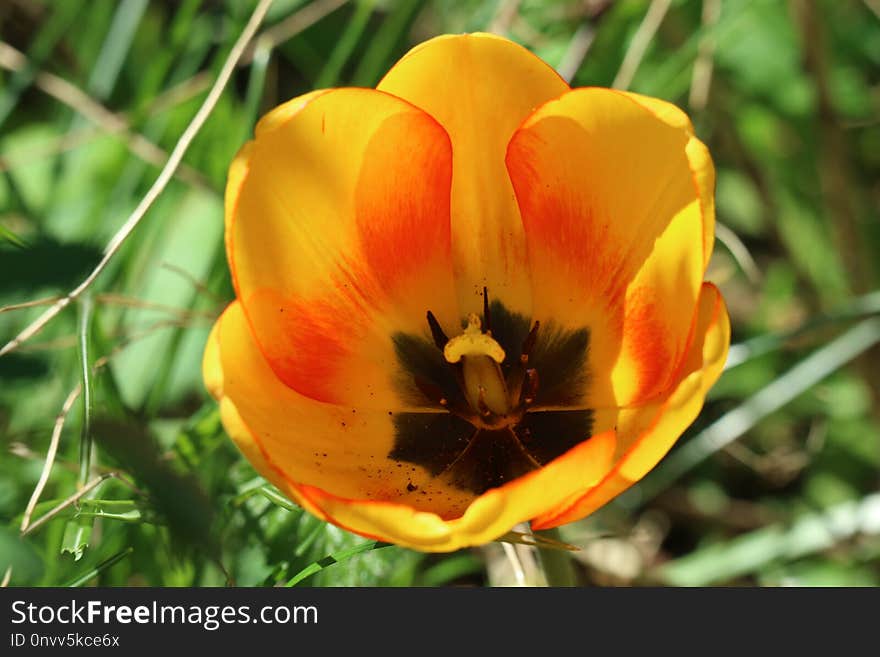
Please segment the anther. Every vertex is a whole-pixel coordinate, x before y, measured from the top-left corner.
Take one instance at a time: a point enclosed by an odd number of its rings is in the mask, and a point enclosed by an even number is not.
[[[464,357],[485,356],[500,364],[505,360],[505,353],[501,345],[488,334],[483,332],[481,326],[481,321],[478,315],[472,313],[468,317],[468,324],[461,335],[455,337],[448,341],[444,348],[444,356],[449,363],[457,363]]]

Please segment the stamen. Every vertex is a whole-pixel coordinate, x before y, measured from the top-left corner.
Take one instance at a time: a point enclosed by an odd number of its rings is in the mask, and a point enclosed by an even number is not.
[[[489,303],[487,287],[485,285],[483,288],[483,323],[485,327],[485,331],[490,335],[492,334],[491,320]]]
[[[539,382],[537,370],[533,368],[528,368],[525,373],[525,380],[521,394],[521,404],[524,406],[530,406],[536,398]]]
[[[529,356],[535,344],[540,323],[537,319],[523,343],[522,347],[520,360],[524,364],[528,363]]]
[[[495,415],[506,416],[510,411],[510,404],[507,386],[499,365],[505,358],[505,352],[499,343],[486,333],[482,332],[480,318],[475,314],[471,314],[463,334],[450,339],[444,349],[444,356],[448,362],[453,364],[461,362],[461,373],[464,393],[471,408],[487,417],[486,409]]]
[[[427,319],[435,344],[439,349],[443,350],[449,340],[433,313],[429,310],[427,313]]]

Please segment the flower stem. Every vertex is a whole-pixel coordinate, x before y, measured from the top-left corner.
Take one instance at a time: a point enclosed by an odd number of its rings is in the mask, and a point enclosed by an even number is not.
[[[538,547],[538,552],[548,586],[553,587],[574,587],[579,585],[576,571],[571,554],[568,550],[549,547]],[[535,535],[543,537],[555,542],[563,543],[560,533],[557,528],[535,531]]]

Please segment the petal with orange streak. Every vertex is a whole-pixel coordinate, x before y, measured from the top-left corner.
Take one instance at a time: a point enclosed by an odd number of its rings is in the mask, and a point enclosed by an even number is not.
[[[568,326],[590,328],[589,390],[583,403],[597,407],[634,405],[662,396],[675,383],[692,333],[697,298],[705,269],[705,226],[712,208],[699,181],[710,179],[711,161],[703,153],[682,112],[658,100],[649,102],[611,89],[579,88],[543,106],[524,123],[511,140],[506,160],[523,219],[531,271],[534,319],[548,317]]]
[[[203,375],[209,390],[221,401],[221,419],[227,431],[244,454],[259,472],[295,500],[303,503],[300,486],[320,487],[341,496],[406,504],[417,509],[428,509],[446,517],[457,516],[472,500],[474,495],[453,487],[420,466],[390,458],[395,444],[395,414],[383,410],[323,403],[301,395],[283,384],[274,374],[254,340],[241,303],[233,302],[217,322],[208,341],[203,362]],[[306,498],[305,507],[313,509]]]
[[[705,283],[702,288],[695,329],[695,335],[686,358],[681,381],[665,400],[644,407],[622,411],[617,423],[618,441],[614,467],[599,484],[572,497],[558,507],[537,517],[531,525],[536,529],[550,528],[579,519],[591,513],[618,495],[647,474],[665,455],[684,431],[698,415],[708,391],[721,374],[729,348],[730,332],[728,315],[722,297],[713,284]]]
[[[255,139],[244,147],[231,168],[227,193],[227,241],[234,282],[257,342],[276,376],[293,390],[316,400],[390,410],[402,406],[397,384],[400,374],[394,347],[396,333],[429,336],[425,314],[430,308],[449,332],[457,328],[460,316],[453,286],[449,205],[453,155],[447,134],[434,119],[407,102],[381,92],[362,89],[339,89],[313,94],[306,100],[274,110],[259,123]]]
[[[501,300],[510,310],[530,315],[530,291],[527,274],[525,240],[518,210],[504,163],[505,152],[511,136],[524,119],[543,103],[568,91],[569,87],[552,68],[526,49],[508,40],[488,34],[438,36],[414,48],[393,67],[378,85],[379,89],[408,100],[434,117],[450,135],[453,151],[452,210],[452,241],[457,289],[464,313],[479,311],[481,289],[486,285],[492,298]]]

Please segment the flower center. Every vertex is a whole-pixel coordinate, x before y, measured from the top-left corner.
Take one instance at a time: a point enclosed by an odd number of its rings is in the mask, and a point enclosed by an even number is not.
[[[484,305],[485,331],[480,316],[473,313],[469,314],[462,334],[451,339],[446,337],[432,313],[427,313],[428,321],[436,346],[440,349],[447,364],[452,367],[463,397],[467,404],[465,408],[451,404],[448,399],[442,398],[439,402],[451,412],[468,421],[477,428],[494,430],[514,426],[520,422],[528,408],[534,401],[537,390],[538,379],[537,370],[528,367],[530,351],[534,347],[540,323],[536,321],[522,344],[521,355],[516,363],[508,364],[506,373],[501,369],[507,358],[506,349],[492,336],[491,317],[487,292],[484,288]]]
[[[481,321],[477,315],[470,314],[463,334],[449,340],[443,350],[444,358],[451,364],[462,362],[462,375],[464,392],[471,409],[478,412],[483,418],[493,415],[507,417],[511,410],[511,402],[507,385],[500,368],[505,359],[505,350],[492,338],[490,333],[482,331]]]
[[[431,311],[426,314],[433,343],[417,335],[399,333],[392,336],[399,365],[396,381],[402,398],[422,410],[392,413],[396,441],[388,456],[394,460],[420,465],[455,488],[479,494],[540,467],[591,436],[594,412],[580,405],[587,385],[588,328],[566,329],[551,321],[543,324],[512,312],[497,300],[490,304],[484,288],[483,314],[468,314],[460,334],[449,339]]]

